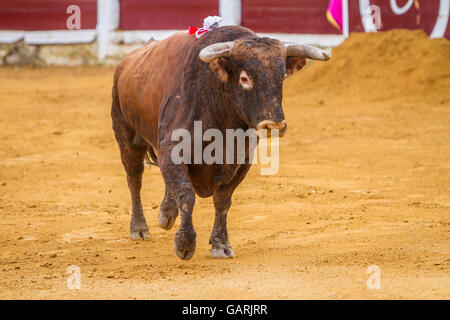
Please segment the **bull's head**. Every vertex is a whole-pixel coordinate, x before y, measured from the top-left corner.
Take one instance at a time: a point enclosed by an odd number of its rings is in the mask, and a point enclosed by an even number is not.
[[[301,69],[306,64],[306,58],[325,61],[331,57],[330,53],[310,46],[294,44],[285,46],[279,41],[274,39],[254,37],[227,42],[218,43],[207,46],[200,51],[199,56],[202,61],[210,63],[212,70],[217,73],[220,79],[232,88],[234,100],[233,106],[241,119],[250,127],[256,129],[279,129],[281,137],[287,129],[287,125],[282,108],[282,86],[284,78]]]

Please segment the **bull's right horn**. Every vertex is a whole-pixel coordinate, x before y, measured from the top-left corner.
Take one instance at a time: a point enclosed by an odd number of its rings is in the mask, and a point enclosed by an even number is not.
[[[223,42],[210,45],[202,49],[199,54],[199,58],[203,61],[206,62],[210,62],[217,58],[225,56],[229,56],[235,45],[233,41],[228,41],[230,42]]]

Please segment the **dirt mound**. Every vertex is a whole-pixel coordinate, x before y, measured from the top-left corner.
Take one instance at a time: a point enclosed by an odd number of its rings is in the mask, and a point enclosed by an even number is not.
[[[421,30],[414,31],[398,29],[385,32],[371,33],[353,33],[344,43],[333,49],[333,58],[326,63],[315,63],[302,72],[298,73],[286,83],[286,95],[299,95],[313,88],[321,88],[327,92],[332,90],[339,94],[354,99],[355,96],[370,99],[402,97],[410,95],[427,95],[431,98],[450,99],[450,42],[446,39],[431,39]]]

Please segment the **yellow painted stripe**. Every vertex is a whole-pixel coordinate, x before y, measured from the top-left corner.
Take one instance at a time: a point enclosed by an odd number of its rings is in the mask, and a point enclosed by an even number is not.
[[[340,27],[333,17],[329,10],[327,10],[326,15],[327,18],[330,23],[341,32],[342,32]]]

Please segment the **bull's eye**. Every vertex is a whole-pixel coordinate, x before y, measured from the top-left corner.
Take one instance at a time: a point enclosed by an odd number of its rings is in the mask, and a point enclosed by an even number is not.
[[[253,87],[253,83],[252,81],[245,71],[244,70],[240,72],[239,82],[242,87],[247,90],[251,89]]]

